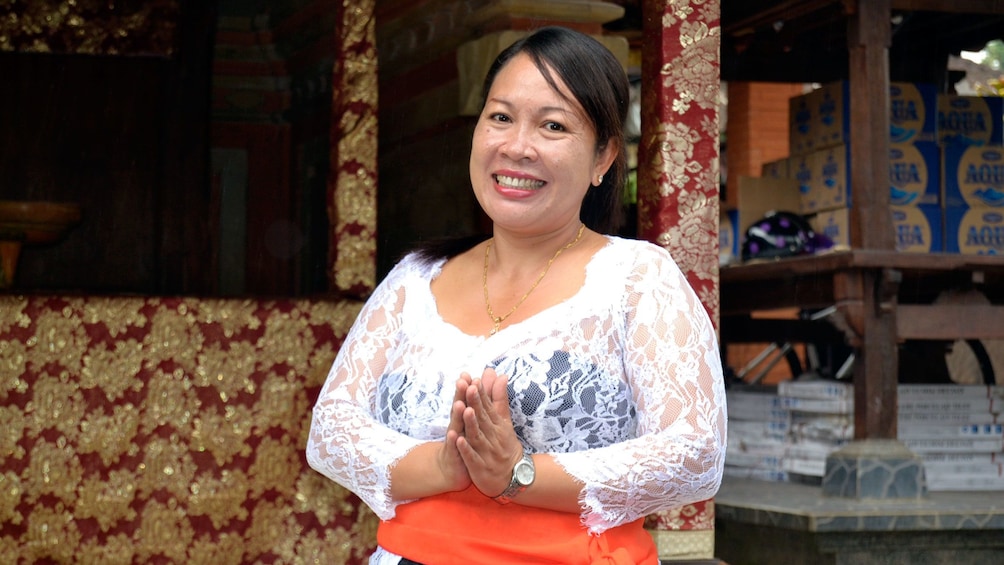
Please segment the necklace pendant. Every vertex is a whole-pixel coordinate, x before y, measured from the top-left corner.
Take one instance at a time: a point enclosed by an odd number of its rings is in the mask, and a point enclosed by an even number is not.
[[[500,324],[499,322],[495,322],[493,327],[490,331],[489,335],[492,336],[496,334],[499,330],[500,328]]]

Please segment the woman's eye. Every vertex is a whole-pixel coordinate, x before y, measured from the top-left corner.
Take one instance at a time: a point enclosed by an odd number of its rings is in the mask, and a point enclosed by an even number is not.
[[[564,126],[559,123],[555,122],[549,122],[545,125],[548,131],[556,132],[560,132],[565,131]]]
[[[489,116],[494,121],[503,122],[507,122],[511,121],[508,115],[500,113],[494,113]]]

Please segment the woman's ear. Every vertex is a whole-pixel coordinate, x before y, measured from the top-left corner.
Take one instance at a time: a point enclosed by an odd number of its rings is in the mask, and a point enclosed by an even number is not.
[[[610,139],[605,143],[603,147],[599,149],[594,167],[591,183],[594,183],[597,187],[602,181],[602,177],[606,175],[612,164],[615,160],[619,151],[619,147],[614,139]]]

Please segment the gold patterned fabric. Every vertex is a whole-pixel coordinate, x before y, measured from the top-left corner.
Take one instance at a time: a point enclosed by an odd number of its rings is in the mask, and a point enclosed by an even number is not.
[[[333,227],[329,249],[329,274],[333,289],[347,296],[366,297],[376,286],[377,152],[377,60],[375,35],[374,0],[343,0],[337,30],[336,62],[333,72],[332,136],[328,198],[328,216]]]
[[[640,235],[670,250],[717,326],[719,315],[718,250],[719,185],[720,0],[646,0],[643,4],[645,22],[641,72],[650,86],[642,90],[642,137],[639,148],[638,198]],[[709,500],[673,511],[650,516],[645,523],[659,542],[659,532],[678,530],[700,532],[714,529],[714,504]],[[660,556],[669,559],[677,548],[666,548],[660,540]]]
[[[360,304],[353,301],[277,301],[39,296],[0,296],[0,563],[203,563],[215,565],[261,562],[362,564],[374,545],[376,519],[356,497],[307,467],[303,452],[313,402]]]
[[[646,16],[645,40],[642,55],[643,75],[652,79],[650,88],[643,89],[642,112],[643,131],[639,151],[638,195],[639,199],[639,226],[642,237],[663,246],[671,252],[717,324],[719,311],[718,275],[719,169],[720,0],[649,0],[644,5],[647,14],[662,14],[661,18]]]
[[[129,0],[107,1],[85,0],[0,0],[0,51],[78,54],[170,56],[174,53],[179,6],[178,0]]]

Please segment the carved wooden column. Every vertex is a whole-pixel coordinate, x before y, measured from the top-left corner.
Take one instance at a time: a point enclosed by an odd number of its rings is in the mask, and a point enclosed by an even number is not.
[[[642,133],[638,161],[639,236],[664,246],[669,250],[700,297],[717,327],[719,313],[718,260],[719,176],[720,0],[647,0],[643,3],[644,37],[642,52]],[[651,517],[647,525],[657,539],[661,559],[711,558],[714,551],[714,501],[708,501]]]

